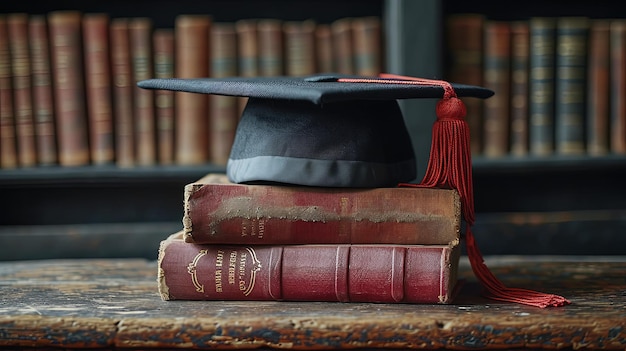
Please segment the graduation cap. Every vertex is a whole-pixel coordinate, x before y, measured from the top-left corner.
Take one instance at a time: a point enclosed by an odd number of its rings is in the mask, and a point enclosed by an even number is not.
[[[474,220],[474,208],[471,159],[469,144],[469,129],[465,120],[466,109],[459,97],[487,98],[493,95],[492,91],[481,87],[450,83],[445,81],[383,74],[376,77],[333,75],[321,75],[306,77],[255,77],[164,79],[152,79],[139,82],[138,87],[208,94],[248,97],[248,101],[240,119],[227,165],[227,174],[232,182],[271,182],[324,187],[382,187],[386,186],[443,187],[457,189],[461,199],[463,216],[467,224],[465,235],[467,251],[474,272],[491,298],[542,307],[563,305],[570,302],[562,297],[523,289],[506,288],[487,268],[477,247],[471,230]],[[425,176],[420,183],[408,183],[416,178],[416,164],[412,146],[397,99],[440,98],[436,108],[437,119],[433,126],[431,152]]]

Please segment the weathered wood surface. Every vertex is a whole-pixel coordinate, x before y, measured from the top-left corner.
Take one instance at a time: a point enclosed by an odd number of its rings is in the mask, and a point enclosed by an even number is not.
[[[83,348],[218,348],[222,349],[261,348],[319,349],[358,348],[499,349],[510,348],[626,349],[626,257],[616,258],[603,262],[592,262],[576,258],[553,262],[554,258],[544,258],[490,259],[486,262],[500,278],[510,286],[533,288],[564,295],[572,301],[572,305],[560,308],[541,309],[483,299],[466,263],[462,259],[462,275],[468,279],[453,305],[406,305],[351,303],[176,301],[162,302],[156,290],[156,262],[141,260],[81,260],[0,262],[0,347]]]

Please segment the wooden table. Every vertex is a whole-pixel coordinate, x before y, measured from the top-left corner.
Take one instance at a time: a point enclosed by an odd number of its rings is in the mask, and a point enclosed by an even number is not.
[[[156,289],[156,262],[141,260],[81,260],[0,262],[0,347],[79,348],[209,348],[232,349],[236,348],[327,349],[349,348],[466,349],[540,348],[626,349],[626,257],[594,259],[541,257],[537,258],[491,257],[486,262],[498,277],[508,285],[538,289],[564,295],[572,301],[572,305],[560,308],[542,309],[487,300],[480,296],[480,288],[474,280],[466,262],[462,259],[462,274],[467,280],[453,305],[414,305],[277,302],[161,301]]]

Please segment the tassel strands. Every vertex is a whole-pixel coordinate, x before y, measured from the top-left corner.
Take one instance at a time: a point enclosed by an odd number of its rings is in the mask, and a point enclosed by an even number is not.
[[[427,169],[423,179],[419,184],[402,184],[398,186],[415,187],[429,187],[452,188],[458,190],[462,204],[462,214],[467,225],[465,234],[467,253],[473,272],[485,289],[487,297],[495,300],[518,303],[543,308],[552,306],[556,307],[570,304],[568,300],[561,296],[524,289],[506,287],[489,269],[484,262],[482,254],[479,250],[471,229],[475,220],[474,202],[469,128],[465,119],[466,109],[462,101],[458,99],[451,84],[445,81],[409,77],[387,74],[381,74],[379,79],[348,79],[339,81],[378,83],[391,84],[416,84],[441,86],[444,90],[443,98],[438,103],[436,108],[437,118],[433,126],[431,149]]]

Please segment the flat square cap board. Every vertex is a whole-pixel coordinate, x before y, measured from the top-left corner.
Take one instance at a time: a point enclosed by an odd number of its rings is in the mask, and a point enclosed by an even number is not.
[[[137,83],[142,88],[245,97],[249,98],[238,125],[227,166],[227,174],[231,181],[238,183],[278,183],[313,186],[336,187],[379,187],[392,186],[415,179],[417,172],[412,144],[397,99],[443,98],[444,87],[433,84],[415,84],[407,80],[337,75],[318,75],[306,77],[253,77],[175,79],[151,79]],[[494,92],[481,87],[457,84],[451,84],[458,97],[489,98]],[[420,118],[420,116],[407,116],[407,118]]]

